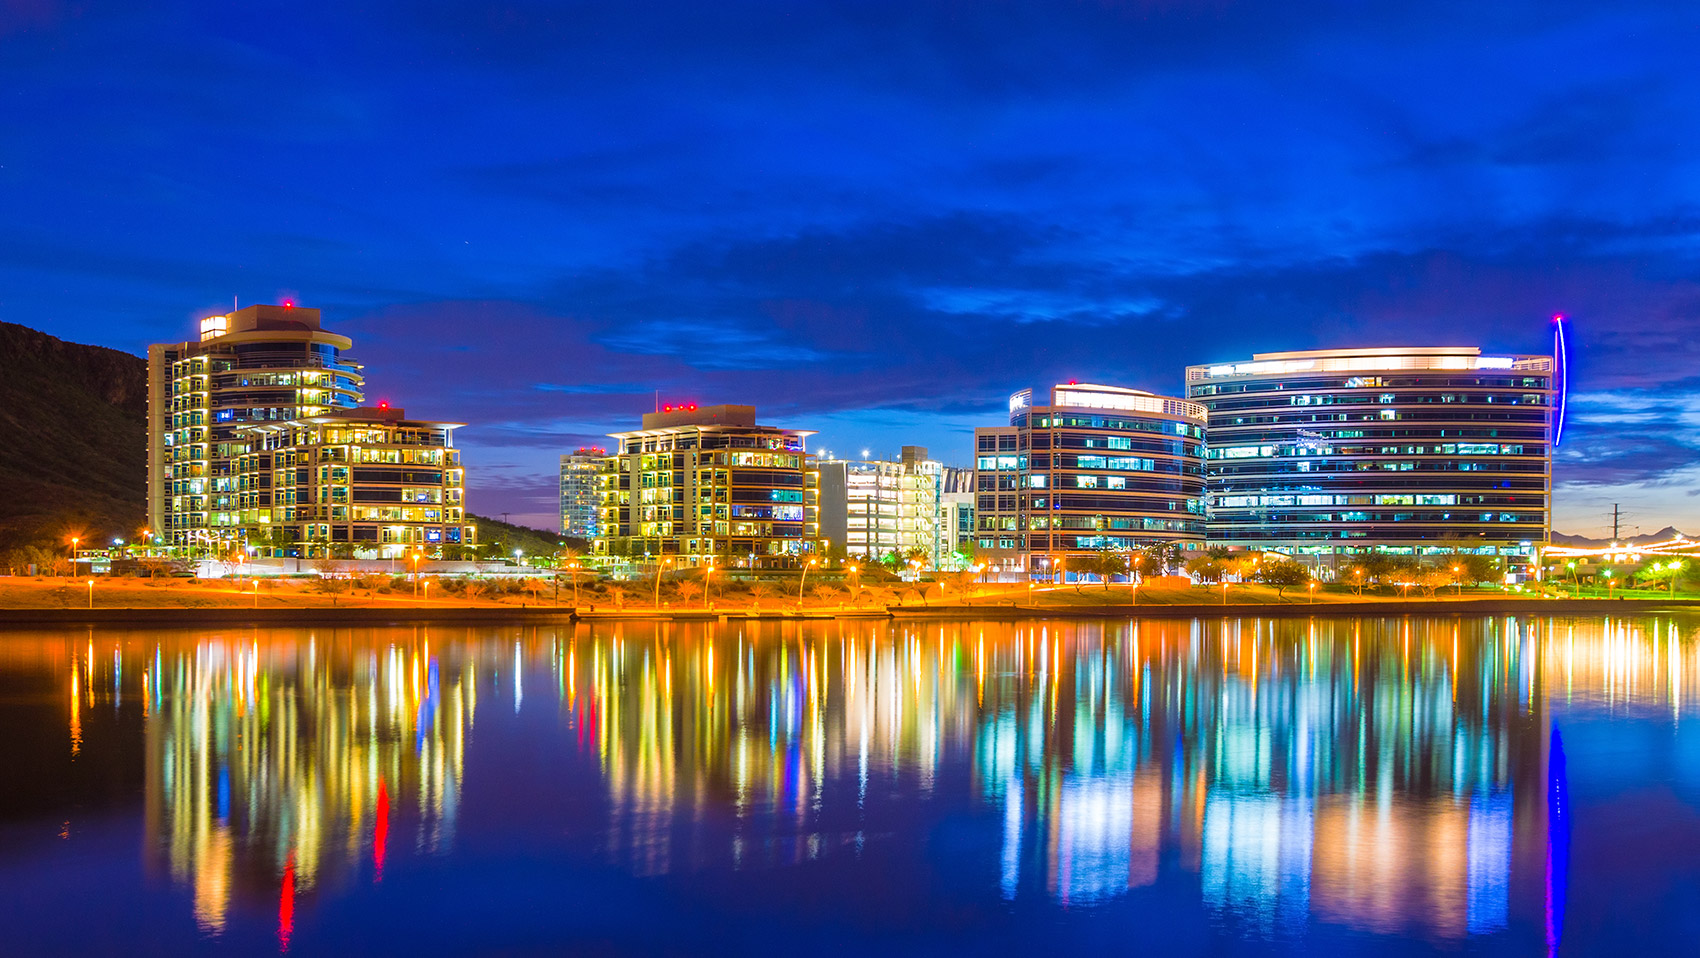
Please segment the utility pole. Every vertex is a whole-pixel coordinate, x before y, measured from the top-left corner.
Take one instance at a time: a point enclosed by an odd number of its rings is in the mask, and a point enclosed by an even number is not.
[[[1613,526],[1612,541],[1615,542],[1619,540],[1619,531],[1620,519],[1619,504],[1614,503],[1613,514]]]

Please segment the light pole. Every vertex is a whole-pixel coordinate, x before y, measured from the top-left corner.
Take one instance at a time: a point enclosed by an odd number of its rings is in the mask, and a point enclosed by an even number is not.
[[[572,576],[574,592],[574,604],[575,614],[579,606],[579,584],[577,574],[579,567],[579,563],[575,561],[569,564],[569,569]]]
[[[88,609],[92,610],[93,606],[93,591],[94,581],[92,578],[87,581],[88,591]]]
[[[804,588],[806,583],[806,579],[809,568],[815,565],[816,560],[810,558],[803,568],[801,578],[800,576],[798,603],[800,610],[802,605]]]
[[[671,562],[671,558],[663,558],[658,561],[656,573],[656,579],[654,589],[654,608],[659,611],[659,590],[662,578],[667,564]]]
[[[1461,597],[1461,566],[1454,566],[1453,569],[1455,580],[1455,596]]]
[[[1309,604],[1314,604],[1315,590],[1317,586],[1316,582],[1312,581],[1308,583],[1309,595]]]
[[[412,565],[413,589],[415,599],[419,599],[419,582],[418,565],[420,557],[420,553],[416,551],[410,554],[409,558]]]
[[[259,581],[257,578],[252,580],[253,604],[253,608],[257,609],[258,587]]]
[[[1670,570],[1668,593],[1674,596],[1674,584],[1677,577],[1678,571],[1682,568],[1683,564],[1679,559],[1671,562],[1667,568]]]
[[[1229,584],[1224,576],[1224,578],[1221,583],[1222,591],[1222,603],[1225,607],[1227,603]]]
[[[853,594],[852,603],[855,604],[859,601],[860,587],[859,565],[852,563],[848,567],[852,583]]]
[[[429,599],[429,587],[430,583],[429,580],[425,580],[422,584],[424,589],[423,598],[427,603]]]
[[[71,575],[76,575],[77,546],[80,541],[80,537],[71,537],[71,552],[70,557],[72,565]]]
[[[704,598],[704,607],[705,611],[711,608],[711,578],[715,568],[713,564],[709,564],[704,567],[704,580],[703,584]]]

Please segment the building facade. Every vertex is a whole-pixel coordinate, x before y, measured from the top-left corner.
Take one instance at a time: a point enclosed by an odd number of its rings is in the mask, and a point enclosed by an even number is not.
[[[812,431],[757,425],[755,407],[728,405],[697,407],[693,405],[643,415],[641,430],[611,434],[618,443],[616,452],[604,461],[599,537],[593,542],[596,555],[612,560],[646,564],[668,559],[678,566],[737,563],[754,567],[791,566],[819,550],[818,477],[808,458],[805,441]]]
[[[1010,396],[1010,425],[975,429],[977,538],[983,559],[998,568],[1040,572],[1056,568],[1065,557],[1172,542],[1190,550],[1202,547],[1205,538],[1205,408],[1200,404],[1121,387],[1070,383],[1039,393],[1027,389]]]
[[[940,496],[939,549],[941,567],[961,569],[971,564],[968,559],[977,543],[977,529],[975,517],[975,492],[945,492]]]
[[[1340,349],[1260,354],[1245,362],[1188,367],[1188,396],[1209,408],[1210,540],[1228,547],[1285,551],[1321,569],[1338,569],[1357,555],[1374,552],[1414,555],[1462,551],[1503,556],[1514,569],[1550,537],[1553,359],[1545,355],[1490,356],[1473,347]]]
[[[407,419],[403,409],[382,407],[332,411],[282,422],[250,423],[237,428],[236,437],[247,449],[234,460],[241,526],[250,548],[262,554],[297,555],[306,558],[391,558],[419,551],[433,559],[476,545],[476,527],[466,521],[463,465],[452,432],[463,424]]]
[[[234,543],[239,534],[240,510],[235,461],[247,448],[239,430],[246,425],[285,422],[358,406],[363,400],[362,366],[347,355],[351,340],[321,328],[319,310],[289,306],[258,305],[201,320],[198,341],[154,344],[148,349],[148,527],[172,546],[218,548],[220,542]]]
[[[876,560],[895,554],[901,558],[917,550],[925,554],[928,568],[938,568],[942,558],[939,533],[941,485],[944,465],[927,457],[926,447],[903,446],[898,460],[824,460],[819,462],[821,539],[849,559]]]
[[[598,536],[600,528],[599,518],[602,489],[601,477],[608,457],[606,450],[600,447],[586,447],[560,457],[560,508],[561,530],[564,535],[592,541]]]

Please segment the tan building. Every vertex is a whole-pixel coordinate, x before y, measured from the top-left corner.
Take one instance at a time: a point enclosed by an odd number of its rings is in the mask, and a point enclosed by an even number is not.
[[[244,425],[236,433],[248,449],[236,460],[241,526],[251,546],[264,553],[321,557],[386,558],[422,550],[430,558],[476,543],[476,527],[466,522],[463,467],[459,450],[453,446],[453,430],[463,424],[407,419],[403,409],[383,407],[333,411],[285,422]]]
[[[718,405],[698,408],[692,404],[643,415],[641,430],[610,434],[620,445],[605,463],[596,553],[607,558],[645,563],[667,557],[682,566],[740,562],[758,567],[791,565],[818,549],[818,478],[809,461],[804,442],[813,431],[758,425],[753,406]]]
[[[235,461],[247,447],[240,428],[259,423],[279,423],[359,405],[363,398],[362,366],[346,355],[352,340],[321,329],[319,310],[286,305],[258,305],[201,320],[198,341],[152,344],[148,351],[148,526],[171,546],[215,549],[238,540],[240,522]]]

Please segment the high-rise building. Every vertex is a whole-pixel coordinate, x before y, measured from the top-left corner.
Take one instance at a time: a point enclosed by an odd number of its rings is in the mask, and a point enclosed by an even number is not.
[[[198,341],[150,345],[148,352],[148,526],[172,546],[211,546],[215,540],[237,538],[240,521],[235,460],[247,448],[236,430],[247,424],[283,422],[358,406],[363,399],[362,366],[346,355],[352,341],[321,328],[319,310],[289,306],[258,305],[201,320]]]
[[[605,460],[599,535],[594,544],[596,554],[630,562],[648,562],[668,558],[679,565],[739,563],[757,567],[794,565],[800,557],[819,549],[817,479],[804,444],[813,431],[757,425],[755,407],[731,405],[698,407],[690,404],[644,415],[640,430],[611,434],[618,442],[617,451]]]
[[[1339,568],[1354,555],[1373,552],[1416,555],[1462,551],[1503,556],[1515,568],[1549,536],[1554,369],[1553,357],[1541,355],[1485,355],[1475,347],[1342,349],[1256,354],[1250,361],[1188,367],[1188,394],[1209,409],[1210,540],[1227,546],[1284,551],[1323,569]]]
[[[564,535],[589,540],[595,539],[599,532],[599,511],[601,495],[601,478],[608,452],[600,447],[585,447],[560,457],[560,501],[561,529]]]
[[[835,549],[842,548],[845,557],[874,560],[896,553],[900,558],[918,549],[925,554],[927,567],[937,568],[941,560],[939,531],[940,489],[944,465],[927,458],[926,447],[903,446],[898,460],[825,460],[819,461],[821,537]]]
[[[466,521],[463,466],[452,432],[463,424],[408,419],[401,408],[339,409],[282,422],[251,423],[237,427],[235,436],[247,449],[234,460],[242,528],[250,546],[263,552],[314,558],[391,558],[418,551],[429,557],[441,557],[446,547],[473,546],[477,529]]]
[[[975,429],[978,545],[995,566],[1037,572],[1056,568],[1065,557],[1108,550],[1123,551],[1150,544],[1175,543],[1189,549],[1202,547],[1205,529],[1204,477],[1205,408],[1200,404],[1121,387],[1072,383],[1055,386],[1036,397],[1032,389],[1014,393],[1009,400],[1010,426]]]

